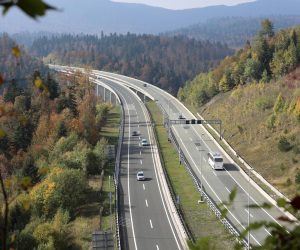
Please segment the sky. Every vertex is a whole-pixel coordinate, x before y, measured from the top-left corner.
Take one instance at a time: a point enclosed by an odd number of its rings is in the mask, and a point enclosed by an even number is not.
[[[185,9],[203,7],[215,5],[234,5],[242,3],[256,1],[254,0],[113,0],[111,1],[117,2],[138,3],[146,4],[148,5],[167,8],[170,9]]]

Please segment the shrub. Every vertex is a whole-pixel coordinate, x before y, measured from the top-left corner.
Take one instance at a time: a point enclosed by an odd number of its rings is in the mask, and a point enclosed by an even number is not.
[[[289,151],[292,147],[290,143],[285,136],[281,136],[278,142],[278,149],[283,152],[285,152]]]
[[[273,106],[273,100],[269,97],[263,96],[265,97],[262,97],[258,98],[255,102],[256,107],[260,110],[264,111],[268,109],[271,109]]]
[[[275,127],[276,116],[273,114],[269,116],[266,122],[266,124],[267,128],[272,129]]]
[[[30,195],[34,209],[35,213],[39,216],[44,216],[48,218],[52,218],[56,213],[58,208],[62,207],[61,208],[69,211],[71,215],[73,215],[77,207],[82,204],[85,196],[85,191],[88,185],[85,175],[82,171],[72,169],[68,169],[54,168],[52,171],[44,181],[37,185],[31,190]]]

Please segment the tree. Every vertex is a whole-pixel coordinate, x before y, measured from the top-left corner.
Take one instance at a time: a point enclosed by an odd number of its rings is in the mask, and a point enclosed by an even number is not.
[[[270,38],[274,36],[274,27],[272,22],[268,19],[264,19],[261,23],[261,30],[259,32],[259,36],[263,37]]]

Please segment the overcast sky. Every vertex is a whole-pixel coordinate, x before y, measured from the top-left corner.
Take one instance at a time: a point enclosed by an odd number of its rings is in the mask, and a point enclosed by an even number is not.
[[[153,6],[157,6],[166,8],[171,9],[184,9],[202,7],[214,5],[235,5],[240,3],[251,2],[256,0],[113,0],[111,1],[118,2],[141,3]]]

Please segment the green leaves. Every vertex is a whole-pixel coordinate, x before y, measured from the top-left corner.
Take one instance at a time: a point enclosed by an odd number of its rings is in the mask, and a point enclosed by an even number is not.
[[[44,16],[47,10],[56,10],[56,8],[50,5],[49,5],[41,0],[20,0],[18,1],[8,1],[4,3],[0,3],[4,8],[3,11],[3,15],[4,15],[9,11],[11,7],[17,6],[19,8],[26,14],[31,17],[35,19],[40,16]]]

